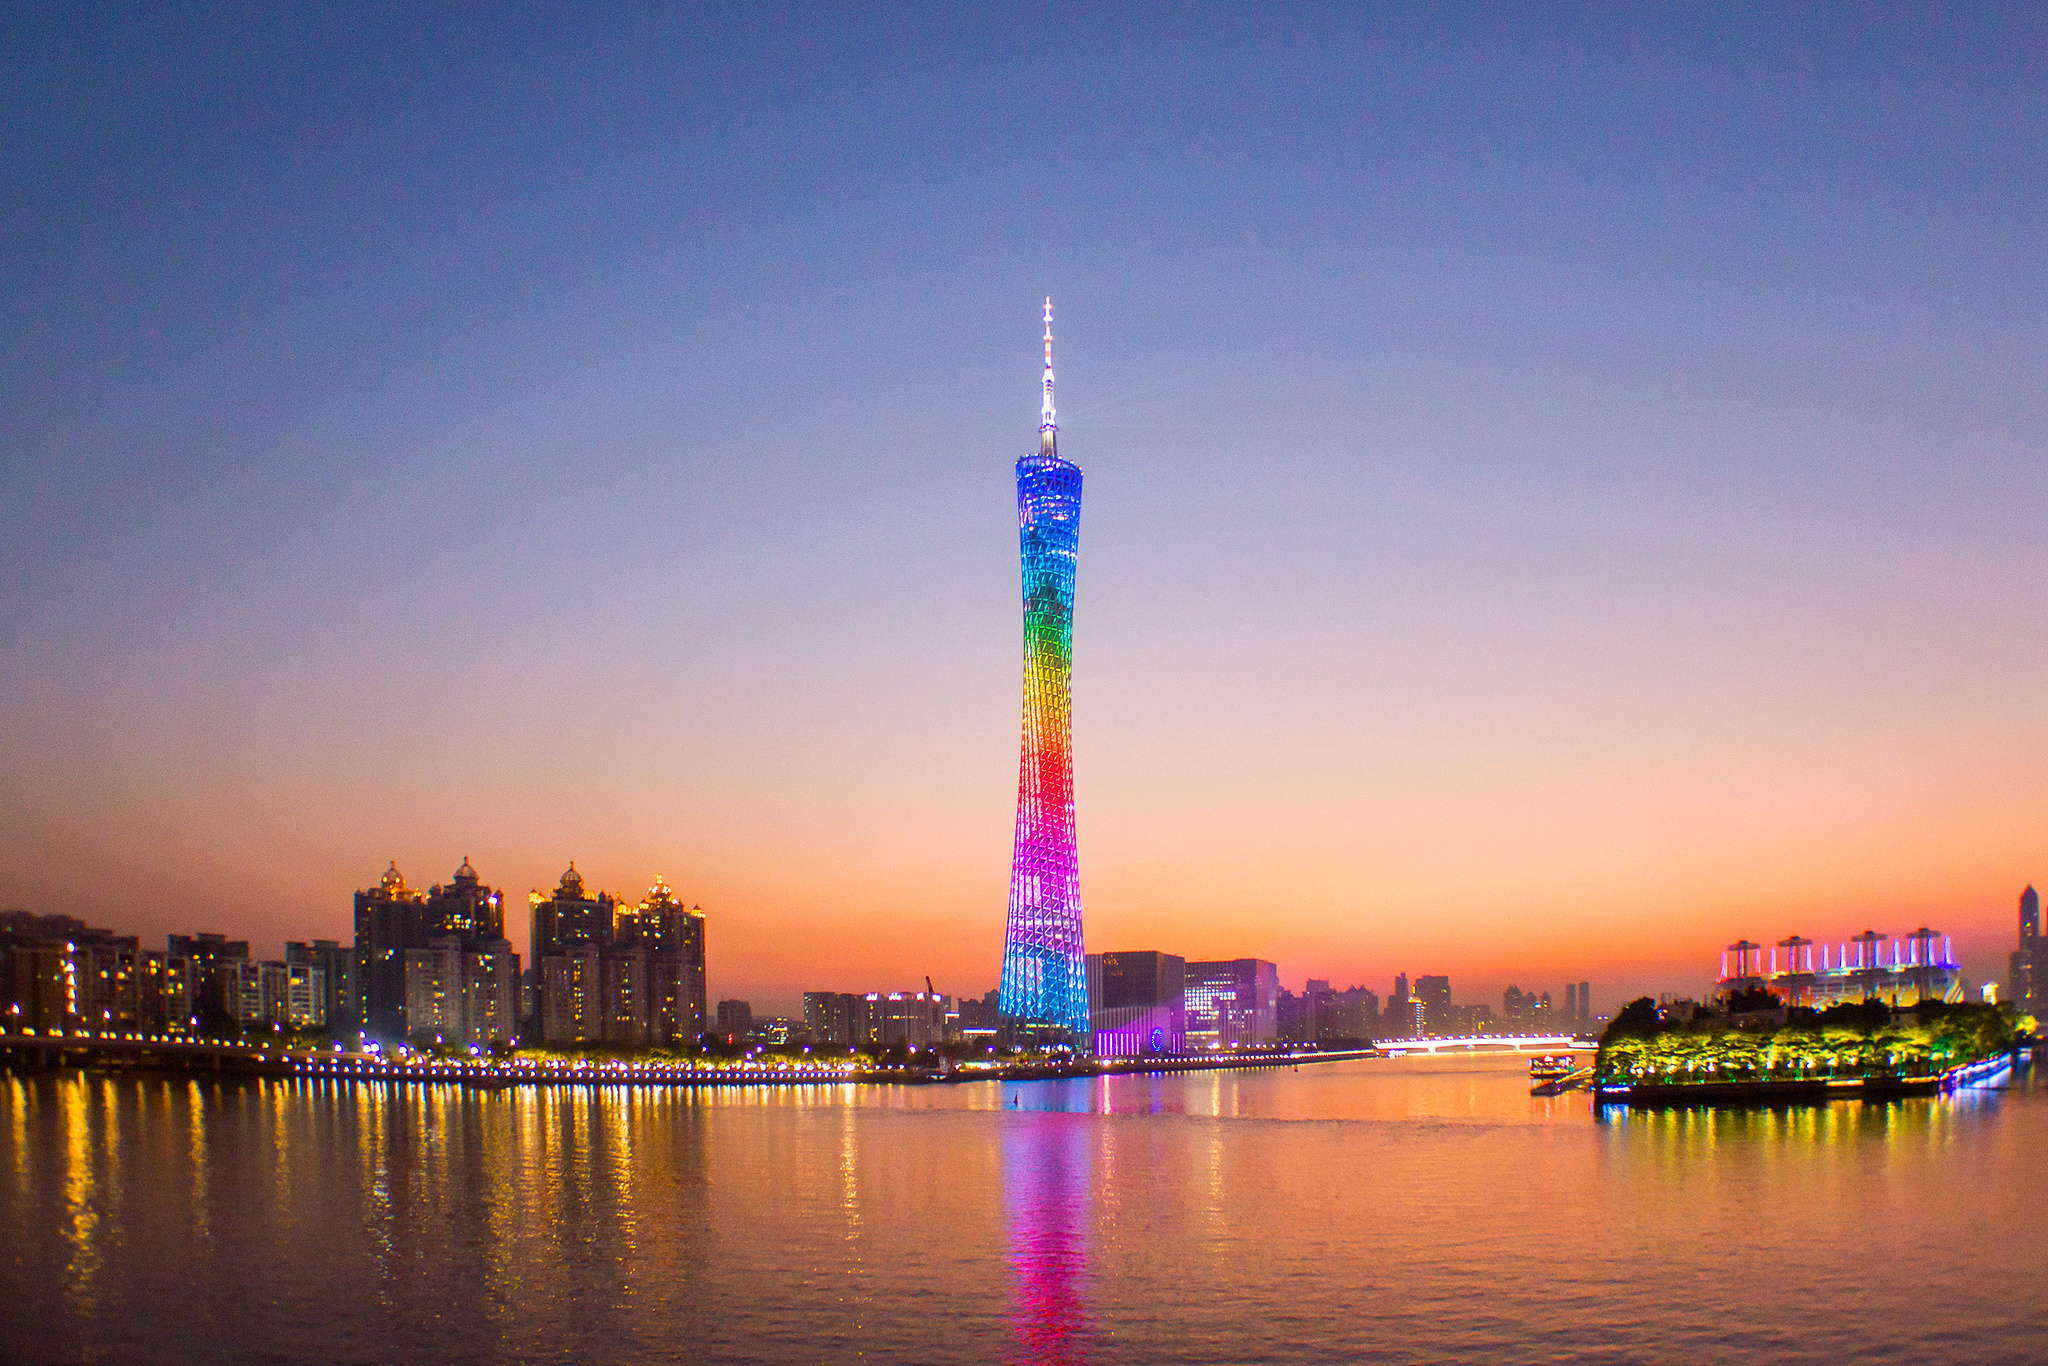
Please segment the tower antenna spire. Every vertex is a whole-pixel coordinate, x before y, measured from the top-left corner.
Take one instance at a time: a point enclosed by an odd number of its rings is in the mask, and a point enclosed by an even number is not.
[[[1054,374],[1052,362],[1052,300],[1047,295],[1044,311],[1044,344],[1045,348],[1041,432],[1041,453],[1052,454],[1056,452],[1056,417],[1054,401]]]

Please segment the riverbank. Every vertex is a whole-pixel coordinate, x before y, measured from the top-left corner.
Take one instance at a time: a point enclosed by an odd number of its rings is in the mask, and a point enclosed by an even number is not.
[[[1843,1100],[1888,1101],[1910,1097],[1939,1095],[1975,1086],[1996,1085],[2008,1078],[2015,1068],[2030,1066],[2034,1050],[2020,1049],[1952,1067],[1932,1076],[1869,1076],[1856,1078],[1799,1080],[1781,1079],[1597,1084],[1591,1089],[1595,1104],[1648,1108],[1767,1106],[1793,1104],[1825,1104]]]
[[[638,1086],[699,1087],[820,1085],[848,1083],[922,1085],[1074,1079],[1121,1075],[1286,1067],[1373,1057],[1371,1049],[1321,1051],[1234,1053],[1056,1063],[1036,1062],[975,1063],[947,1070],[854,1064],[851,1060],[711,1060],[684,1062],[577,1058],[452,1058],[290,1049],[267,1045],[91,1033],[0,1034],[0,1062],[21,1071],[84,1070],[449,1084],[496,1090],[514,1086]]]
[[[1841,1099],[1887,1099],[1932,1094],[1980,1083],[1990,1072],[2009,1069],[2033,1043],[2034,1019],[1991,1004],[1928,1001],[1896,1010],[1877,1000],[1835,1006],[1823,1011],[1762,1005],[1741,1012],[1722,1002],[1704,1010],[1662,1009],[1646,998],[1630,1003],[1610,1024],[1601,1041],[1592,1088],[1596,1103],[1641,1106],[1692,1106],[1818,1103]]]

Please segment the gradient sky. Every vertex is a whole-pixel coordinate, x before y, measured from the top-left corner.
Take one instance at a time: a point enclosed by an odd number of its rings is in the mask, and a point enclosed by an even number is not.
[[[1074,684],[1080,852],[1089,946],[1276,959],[1288,984],[1447,971],[1460,1001],[1590,977],[1603,1010],[1627,994],[1702,988],[1730,939],[1948,929],[1974,981],[2002,975],[2019,888],[2048,872],[2048,11],[1881,8],[1198,8],[688,9],[650,20],[611,7],[49,9],[0,8],[0,902],[140,931],[347,937],[350,897],[393,859],[418,884],[446,878],[465,854],[516,902],[575,862],[594,884],[635,896],[659,873],[709,916],[711,993],[786,1009],[804,988],[988,990],[998,978],[1016,784],[1020,641],[1013,461],[1036,446],[1040,298],[1055,296],[1062,450],[1086,469]]]

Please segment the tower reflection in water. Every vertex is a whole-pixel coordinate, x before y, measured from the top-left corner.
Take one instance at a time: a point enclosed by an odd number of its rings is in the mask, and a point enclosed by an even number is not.
[[[1035,1363],[1076,1363],[1086,1360],[1087,1322],[1082,1297],[1092,1185],[1090,1127],[1081,1117],[1052,1113],[1007,1115],[1003,1145],[1005,1207],[1014,1295],[1010,1316],[1014,1344],[1010,1360]]]

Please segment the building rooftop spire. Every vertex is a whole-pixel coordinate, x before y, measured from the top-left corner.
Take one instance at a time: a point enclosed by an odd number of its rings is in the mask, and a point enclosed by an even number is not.
[[[1044,344],[1045,348],[1041,432],[1041,454],[1052,454],[1056,452],[1056,416],[1054,402],[1054,374],[1052,362],[1052,304],[1048,295],[1044,310]]]

